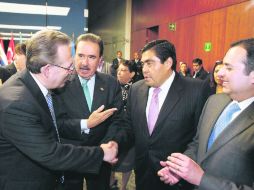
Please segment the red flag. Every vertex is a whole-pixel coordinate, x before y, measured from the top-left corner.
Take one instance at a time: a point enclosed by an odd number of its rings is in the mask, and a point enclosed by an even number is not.
[[[1,56],[0,62],[0,66],[7,65],[8,63],[6,55],[4,49],[4,44],[2,39],[0,37],[0,58]]]
[[[11,37],[8,48],[7,52],[7,56],[8,64],[10,64],[14,61],[15,49],[14,39],[12,35]]]

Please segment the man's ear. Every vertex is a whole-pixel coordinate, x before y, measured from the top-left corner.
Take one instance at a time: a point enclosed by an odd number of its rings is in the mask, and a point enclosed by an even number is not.
[[[254,71],[251,71],[249,75],[250,79],[252,84],[254,84]]]
[[[172,68],[173,62],[173,60],[170,56],[164,63],[167,67],[173,70]]]
[[[133,72],[135,71],[131,72],[131,77],[132,79],[135,75],[135,72]]]
[[[40,68],[40,72],[42,73],[45,78],[48,78],[50,71],[50,65],[48,64]]]

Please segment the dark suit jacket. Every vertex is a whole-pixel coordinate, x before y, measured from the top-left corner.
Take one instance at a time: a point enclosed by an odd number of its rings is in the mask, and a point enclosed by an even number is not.
[[[142,66],[140,58],[136,63],[135,58],[133,61],[132,59],[132,64],[134,64],[135,72],[135,76],[133,77],[133,81],[136,82],[140,80],[144,79],[144,78],[142,70]]]
[[[1,67],[0,68],[0,78],[3,84],[11,75],[10,74],[5,68]]]
[[[227,190],[250,190],[254,188],[254,134],[254,102],[249,106],[236,118],[229,125],[220,135],[209,150],[207,152],[207,145],[210,134],[218,118],[224,109],[232,100],[225,94],[210,96],[203,110],[198,127],[199,131],[194,140],[189,146],[185,154],[189,155],[193,159],[204,169],[205,173],[201,181],[199,188],[201,190],[216,190],[220,189]]]
[[[91,112],[89,111],[85,96],[77,74],[63,89],[61,89],[57,92],[56,99],[56,104],[55,109],[58,120],[58,124],[60,135],[63,139],[66,142],[79,145],[88,146],[100,145],[101,143],[106,142],[114,136],[118,126],[121,125],[121,113],[123,105],[122,100],[121,88],[119,84],[116,79],[109,75],[100,72],[96,72],[95,85],[94,89],[94,93],[92,105]],[[91,129],[90,130],[89,134],[81,133],[81,128],[80,123],[81,119],[88,119],[91,113],[100,107],[101,105],[105,105],[105,109],[114,108],[112,107],[118,108],[118,111],[109,118],[99,125]]]
[[[195,79],[196,78],[203,80],[207,79],[207,78],[209,74],[207,71],[205,71],[203,67],[202,67],[196,75]],[[193,77],[194,75],[196,73],[193,73]]]
[[[135,160],[136,169],[135,167],[137,189],[151,189],[156,188],[156,184],[152,184],[153,178],[147,178],[147,173],[152,173],[154,178],[158,180],[157,185],[158,189],[175,189],[173,186],[165,185],[158,179],[157,172],[161,167],[159,162],[162,160],[166,160],[169,155],[174,152],[183,152],[187,148],[187,144],[191,141],[195,134],[198,121],[202,108],[206,98],[203,95],[202,81],[193,79],[188,77],[184,78],[176,74],[175,78],[161,109],[152,135],[150,137],[148,130],[146,114],[146,106],[147,104],[149,87],[146,85],[144,80],[142,80],[133,84],[129,92],[129,97],[127,105],[127,114],[125,121],[124,129],[120,131],[114,139],[119,143],[120,148],[127,148],[126,145],[130,145],[130,142],[134,142],[135,137],[136,159]],[[182,188],[186,190],[188,188]]]
[[[117,77],[117,71],[119,64],[119,62],[117,58],[113,59],[111,66],[111,75],[115,77]],[[122,58],[121,60],[123,60]]]
[[[12,75],[14,75],[17,71],[16,67],[14,63],[12,63],[8,65],[3,68],[7,69],[8,72]]]
[[[56,133],[51,115],[44,97],[41,91],[28,71],[25,70],[11,78],[0,88],[0,176],[0,190],[12,190],[16,189],[23,190],[54,190],[57,176],[55,171],[72,170],[72,171],[98,173],[103,159],[103,151],[99,147],[90,148],[76,147],[69,145],[64,145],[57,142]]]

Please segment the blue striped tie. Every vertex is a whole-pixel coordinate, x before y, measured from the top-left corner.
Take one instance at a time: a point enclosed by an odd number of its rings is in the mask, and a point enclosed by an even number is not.
[[[238,104],[236,103],[234,103],[226,107],[218,119],[213,129],[208,141],[207,149],[208,151],[216,139],[227,126],[228,126],[232,119],[232,115],[236,112],[240,110],[240,108]]]
[[[50,109],[51,116],[53,120],[54,126],[56,131],[57,137],[58,142],[61,143],[59,134],[57,126],[55,114],[53,106],[52,97],[50,92],[48,92],[46,96],[46,100],[48,105],[49,111]],[[64,183],[64,175],[61,175],[59,181],[61,182],[59,183]]]

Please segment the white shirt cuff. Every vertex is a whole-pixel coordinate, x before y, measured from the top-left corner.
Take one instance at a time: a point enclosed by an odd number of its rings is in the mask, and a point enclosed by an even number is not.
[[[81,124],[81,133],[89,134],[90,130],[87,126],[87,119],[81,119],[80,126]]]

